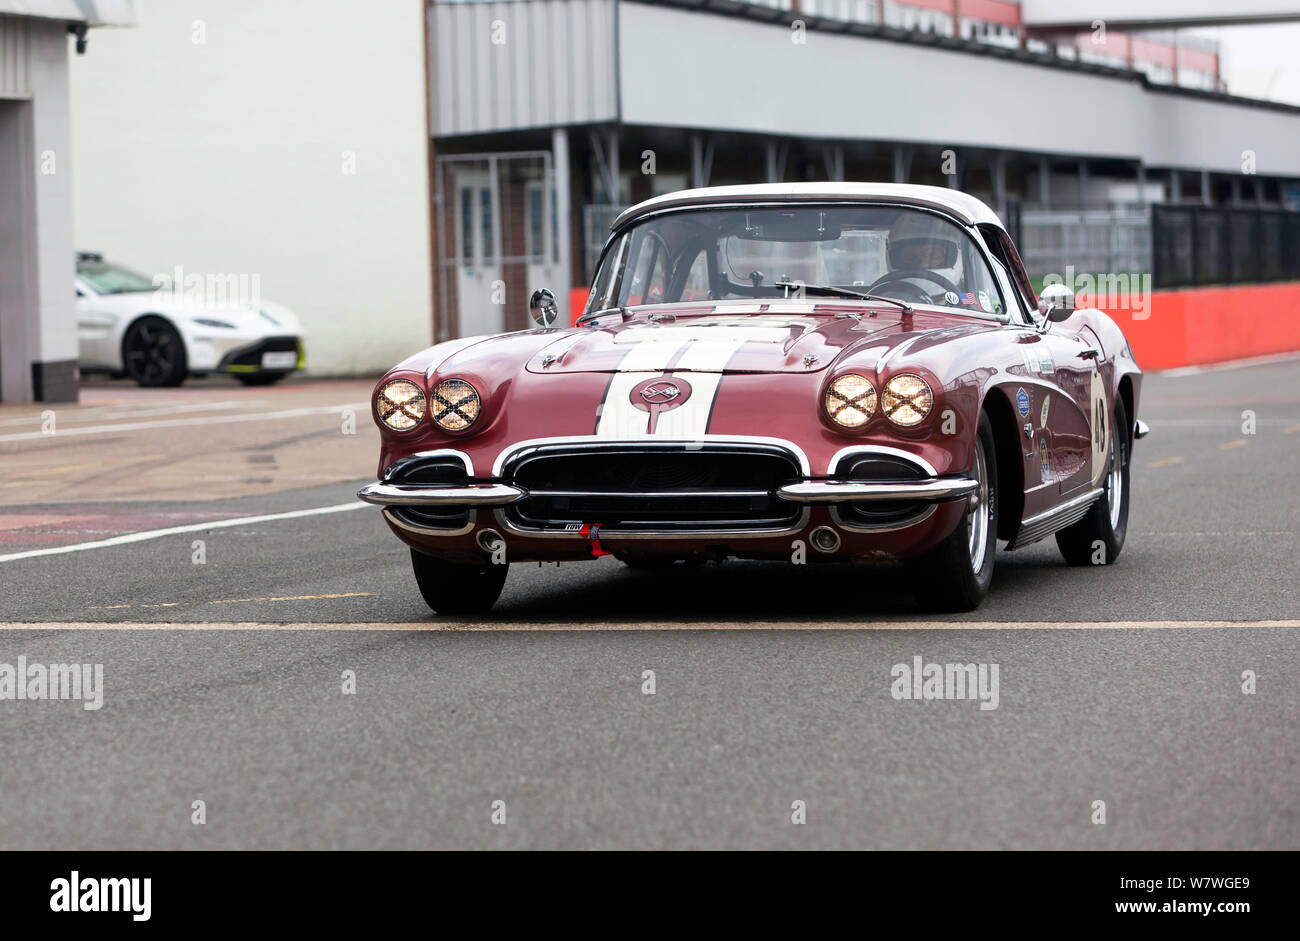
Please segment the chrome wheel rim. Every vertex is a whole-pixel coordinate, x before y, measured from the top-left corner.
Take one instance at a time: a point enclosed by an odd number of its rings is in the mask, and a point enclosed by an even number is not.
[[[987,468],[982,444],[977,443],[973,473],[979,485],[969,498],[968,509],[968,533],[970,557],[973,571],[977,573],[981,571],[987,550],[987,536],[989,525],[989,514]]]
[[[1115,431],[1114,425],[1112,421],[1109,468],[1106,485],[1106,495],[1109,513],[1109,519],[1112,530],[1118,527],[1123,493],[1122,463],[1119,453],[1119,444]]]

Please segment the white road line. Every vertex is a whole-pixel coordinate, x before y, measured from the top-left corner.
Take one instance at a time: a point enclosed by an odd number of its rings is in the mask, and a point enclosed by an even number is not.
[[[357,501],[348,503],[270,514],[240,517],[132,533],[95,541],[23,551],[0,556],[0,562],[4,562],[104,548],[151,540],[171,535],[234,527],[289,519],[344,512],[365,508],[366,504]]]
[[[1163,377],[1180,377],[1196,375],[1207,372],[1214,372],[1256,366],[1290,362],[1300,357],[1299,352],[1285,352],[1283,353],[1237,359],[1217,363],[1201,364],[1156,371],[1151,374]]]
[[[57,407],[48,410],[56,412],[57,419],[60,423],[71,422],[109,421],[121,418],[140,418],[191,412],[219,411],[237,408],[248,408],[262,403],[258,401],[231,400],[223,402],[214,402],[153,408],[140,408],[135,406],[121,405],[90,406],[78,405],[70,406],[61,410]],[[25,425],[40,425],[42,421],[40,412],[20,418],[0,420],[0,426]]]
[[[56,439],[70,436],[104,434],[160,428],[254,421],[280,420],[315,415],[338,414],[346,410],[361,412],[369,410],[369,403],[345,403],[339,405],[233,415],[220,415],[178,419],[78,427],[57,430],[55,434],[48,435],[40,431],[0,435],[0,442],[39,439]]]
[[[570,623],[545,621],[507,622],[457,622],[453,621],[330,623],[306,622],[72,622],[0,622],[0,630],[82,631],[119,630],[164,631],[417,631],[484,632],[549,631],[562,632],[612,631],[815,631],[1012,630],[1064,630],[1300,628],[1300,620],[1260,620],[1256,621],[1127,621],[1105,622],[1045,622],[907,621],[862,623],[792,622],[687,622],[683,623],[615,622]]]

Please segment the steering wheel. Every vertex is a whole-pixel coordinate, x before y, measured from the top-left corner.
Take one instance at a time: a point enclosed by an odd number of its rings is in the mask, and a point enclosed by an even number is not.
[[[950,292],[957,294],[961,293],[956,286],[945,278],[931,271],[924,269],[899,269],[885,274],[870,286],[866,293],[879,294],[891,296],[880,289],[885,286],[898,282],[898,287],[908,289],[917,295],[911,299],[918,303],[932,303],[935,295],[927,293],[911,280],[914,279],[931,282],[941,288],[940,294]]]

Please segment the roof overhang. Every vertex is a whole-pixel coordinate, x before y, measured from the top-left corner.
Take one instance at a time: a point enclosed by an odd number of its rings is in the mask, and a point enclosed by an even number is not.
[[[0,15],[7,15],[56,20],[71,23],[83,23],[89,26],[137,26],[140,21],[140,0],[0,0]]]

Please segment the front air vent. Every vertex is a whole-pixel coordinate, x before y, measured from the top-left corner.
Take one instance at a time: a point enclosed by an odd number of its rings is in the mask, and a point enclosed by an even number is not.
[[[386,483],[420,486],[464,483],[468,478],[464,461],[453,455],[415,456],[397,461],[389,468],[385,478]],[[459,530],[469,526],[472,509],[466,506],[440,506],[390,507],[389,512],[410,525],[429,530]]]

